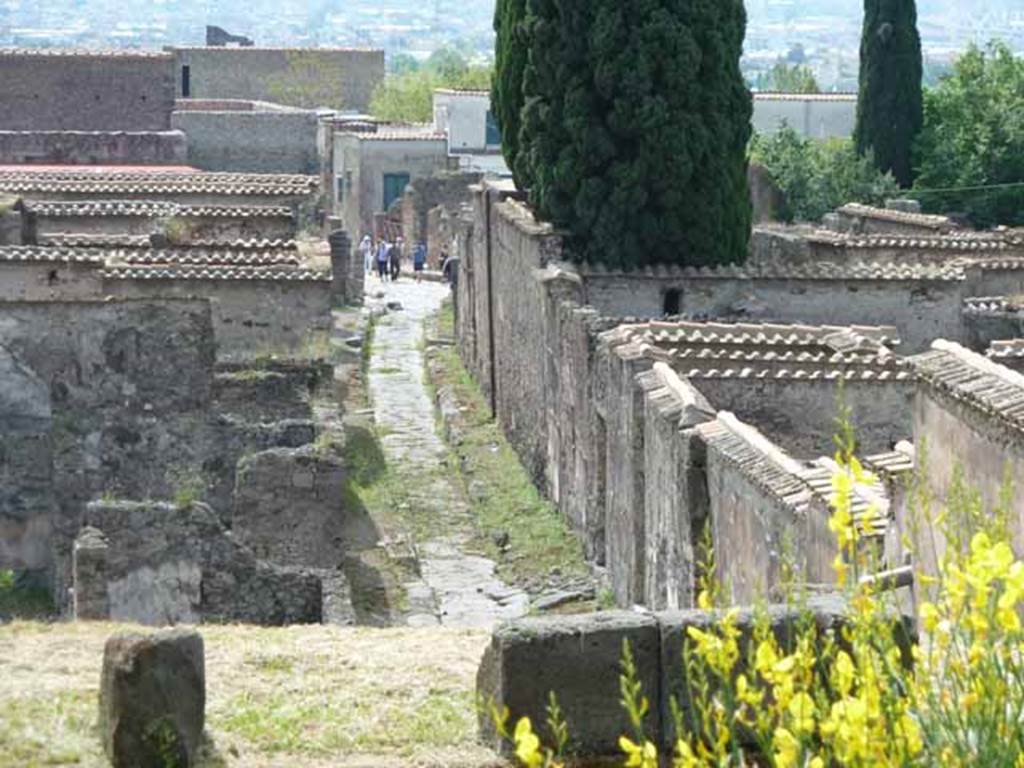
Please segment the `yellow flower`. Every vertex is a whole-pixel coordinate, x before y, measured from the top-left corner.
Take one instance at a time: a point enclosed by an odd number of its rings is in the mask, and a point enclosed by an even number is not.
[[[790,702],[787,709],[792,720],[793,730],[800,735],[813,734],[815,727],[815,705],[813,700],[805,691],[796,694]]]
[[[645,741],[643,745],[638,745],[628,738],[624,736],[619,739],[619,745],[623,752],[627,755],[627,760],[624,764],[625,768],[658,768],[658,754],[655,745],[649,741]]]
[[[934,632],[939,622],[939,612],[936,606],[931,603],[926,602],[921,604],[919,611],[922,624],[926,631],[930,633]]]
[[[776,768],[792,768],[798,764],[801,749],[799,741],[796,738],[790,731],[784,728],[778,728],[774,731],[773,740],[775,751],[774,755]]]
[[[834,683],[839,693],[843,696],[847,696],[850,692],[852,688],[855,676],[855,670],[851,657],[844,651],[839,651],[834,664],[835,679]]]
[[[685,740],[680,739],[676,745],[676,753],[672,768],[699,768],[700,763],[690,746]]]
[[[519,761],[527,768],[540,768],[544,763],[545,759],[541,750],[540,739],[532,732],[532,725],[529,718],[523,717],[517,723],[514,734],[515,754]]]

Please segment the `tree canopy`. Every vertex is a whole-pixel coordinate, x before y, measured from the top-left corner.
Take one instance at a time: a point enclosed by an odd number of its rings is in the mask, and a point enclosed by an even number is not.
[[[1005,44],[997,43],[984,50],[972,46],[956,63],[952,74],[926,93],[924,105],[925,126],[916,146],[918,196],[929,210],[964,213],[979,227],[1000,224],[1024,225],[1024,59],[1016,58]]]
[[[855,140],[858,152],[863,155],[871,152],[880,171],[892,173],[902,187],[908,187],[913,183],[912,148],[923,122],[922,89],[923,67],[921,40],[917,28],[917,12],[914,0],[865,0],[865,7],[860,67],[860,83]]]
[[[486,90],[490,88],[493,71],[490,67],[470,66],[459,53],[450,49],[441,49],[430,56],[423,65],[413,68],[408,60],[401,61],[401,69],[386,77],[374,92],[370,106],[370,112],[374,117],[384,120],[412,122],[430,122],[433,118],[433,91],[439,88],[457,88]]]
[[[750,137],[751,99],[738,67],[747,18],[740,0],[526,0],[522,40],[515,41],[515,55],[504,52],[497,78],[501,84],[523,60],[521,121],[515,158],[518,181],[527,186],[538,215],[567,233],[571,258],[626,268],[662,263],[715,264],[743,261],[747,253],[751,215],[746,176],[746,147]],[[500,110],[517,101],[514,91]]]

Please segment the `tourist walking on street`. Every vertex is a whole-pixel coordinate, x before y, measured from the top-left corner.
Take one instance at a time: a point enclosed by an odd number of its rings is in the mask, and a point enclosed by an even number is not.
[[[421,241],[415,245],[413,252],[413,265],[416,282],[421,282],[426,263],[427,251],[426,245]]]
[[[358,249],[363,259],[364,268],[364,272],[368,274],[374,269],[373,265],[374,249],[372,240],[369,235],[365,235],[359,245]]]
[[[392,282],[397,281],[400,273],[401,265],[401,245],[399,240],[389,248],[389,256],[390,274]]]
[[[382,282],[387,281],[389,262],[389,254],[391,247],[386,238],[382,238],[378,245],[376,258],[377,262],[378,275]]]

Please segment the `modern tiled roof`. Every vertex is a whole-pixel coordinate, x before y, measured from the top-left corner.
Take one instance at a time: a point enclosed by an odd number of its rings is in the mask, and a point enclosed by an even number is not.
[[[173,56],[165,51],[128,49],[100,49],[56,48],[29,48],[5,47],[0,49],[0,57],[23,57],[30,56],[34,57],[87,58],[152,58],[169,59]]]
[[[834,281],[922,281],[953,282],[966,280],[963,264],[927,262],[912,263],[887,260],[874,260],[834,262],[814,261],[799,263],[782,260],[768,260],[756,264],[707,267],[655,266],[629,272],[600,265],[579,265],[579,273],[589,278],[620,277],[663,279],[704,279],[715,280],[738,279],[744,280],[769,279]]]
[[[97,234],[77,233],[53,233],[37,235],[37,243],[42,246],[92,248],[144,248],[150,246],[150,237],[146,235],[133,235],[101,233]]]
[[[293,216],[291,208],[284,206],[236,205],[185,205],[172,202],[139,200],[115,201],[100,200],[96,201],[37,201],[24,203],[24,209],[41,217],[58,218],[83,217],[133,217],[156,218],[172,217],[199,218],[253,218],[260,217],[289,218]]]
[[[299,47],[271,47],[249,46],[186,46],[175,45],[169,47],[173,51],[198,51],[220,53],[224,52],[229,53],[276,52],[317,53],[383,53],[382,49],[367,47],[341,47],[321,48]]]
[[[103,265],[104,257],[101,251],[88,249],[61,247],[18,246],[0,246],[0,263],[55,263],[59,262],[96,265]]]
[[[341,129],[341,133],[346,133],[357,137],[362,141],[447,141],[447,133],[426,128],[402,126],[389,126],[383,125],[374,130],[347,130]]]
[[[940,251],[946,253],[974,253],[1003,252],[1012,249],[1016,245],[1008,238],[995,234],[982,233],[908,236],[904,235],[866,235],[838,233],[827,230],[818,230],[807,235],[807,240],[812,243],[853,250],[895,250]]]
[[[990,346],[986,356],[993,360],[1024,358],[1024,339],[1007,340],[993,341]]]
[[[475,89],[441,88],[436,88],[433,92],[459,97],[485,97],[490,98],[491,94],[489,90]]]
[[[836,211],[840,214],[852,217],[869,218],[941,231],[955,230],[958,226],[948,217],[906,212],[854,203],[850,203],[841,207]]]
[[[304,196],[312,193],[317,187],[317,177],[296,175],[187,172],[121,172],[111,171],[97,173],[86,170],[34,171],[27,167],[17,170],[0,171],[0,192],[17,193],[43,193],[52,192],[122,194],[214,194],[280,196]]]
[[[127,265],[136,266],[151,266],[160,265],[172,267],[199,266],[247,266],[256,267],[279,266],[298,266],[300,262],[295,252],[291,251],[277,252],[279,251],[199,249],[183,250],[161,250],[127,251],[109,254],[108,258],[112,262],[122,262]]]
[[[135,266],[134,267],[112,268],[103,270],[103,278],[110,280],[136,280],[141,281],[160,280],[193,281],[258,281],[281,282],[318,282],[331,280],[331,272],[301,269],[223,266],[201,267],[181,266]]]
[[[938,392],[977,411],[997,419],[1019,433],[1024,434],[1024,375],[1004,367],[981,355],[948,341],[936,341],[929,352],[908,359],[919,380]]]
[[[965,313],[972,314],[1016,313],[1024,310],[1016,301],[1007,297],[972,297],[964,300],[963,308]]]

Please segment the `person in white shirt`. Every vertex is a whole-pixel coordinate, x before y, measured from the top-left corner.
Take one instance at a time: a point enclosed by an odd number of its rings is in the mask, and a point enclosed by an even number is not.
[[[358,247],[358,249],[363,258],[364,266],[364,272],[368,274],[373,271],[373,257],[374,251],[372,239],[369,235],[365,235]]]

